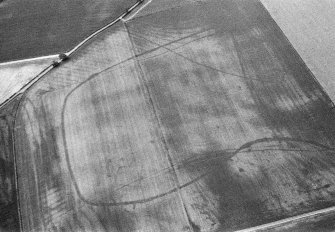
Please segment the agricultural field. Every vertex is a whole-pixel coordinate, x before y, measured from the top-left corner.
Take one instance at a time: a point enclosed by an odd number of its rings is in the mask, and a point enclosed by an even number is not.
[[[324,0],[320,2],[312,0],[296,0],[292,1],[280,0],[260,0],[264,5],[271,14],[271,15],[283,31],[309,68],[314,74],[334,103],[335,99],[335,83],[334,79],[335,73],[335,45],[335,31],[333,26],[335,23],[335,2],[331,0]]]
[[[125,21],[120,21],[88,43],[66,62],[51,71],[0,111],[1,183],[2,189],[0,203],[7,207],[6,214],[0,222],[0,229],[15,231],[21,226],[21,231],[70,231],[167,232],[233,231],[251,228],[335,206],[335,110],[332,100],[263,5],[259,0],[235,0],[179,1],[155,0],[136,15]],[[335,214],[328,213],[272,227],[272,231],[332,231],[335,227],[331,222]]]
[[[53,59],[48,58],[46,59],[20,62],[16,63],[11,63],[0,65],[0,104],[4,102],[23,87],[27,83],[35,77],[39,73],[52,63]]]
[[[8,61],[60,53],[65,52],[73,47],[87,36],[120,15],[127,9],[134,4],[137,0],[101,0],[97,1],[79,0],[57,0],[53,1],[35,0],[22,0],[18,1],[4,0],[0,5],[0,62]]]
[[[18,231],[20,227],[19,222],[19,217],[17,195],[16,179],[15,170],[15,160],[13,141],[13,134],[14,128],[15,114],[17,107],[20,98],[19,97],[13,101],[5,107],[1,109],[0,116],[0,188],[0,231]]]

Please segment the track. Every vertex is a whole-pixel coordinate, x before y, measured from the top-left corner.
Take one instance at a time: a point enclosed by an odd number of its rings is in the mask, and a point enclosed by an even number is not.
[[[30,194],[20,193],[23,229],[38,228],[75,231],[81,230],[116,231],[191,231],[262,230],[332,212],[334,185],[334,137],[335,129],[333,104],[275,23],[257,1],[217,1],[205,2],[198,1],[159,11],[151,9],[140,17],[132,18],[129,14],[109,33],[80,51],[80,58],[72,57],[67,65],[64,59],[54,65],[63,64],[36,83],[25,92],[17,114],[14,134],[18,168],[18,184]]]
[[[145,0],[140,0],[117,18],[105,26],[98,30],[93,33],[87,37],[81,42],[73,48],[70,50],[64,53],[62,53],[58,55],[58,59],[54,61],[37,75],[24,85],[21,88],[21,89],[12,95],[10,97],[0,104],[0,110],[9,103],[20,94],[24,93],[24,91],[28,89],[34,84],[41,78],[52,70],[52,69],[57,67],[65,61],[73,56],[73,54],[86,44],[88,42],[95,37],[104,31],[112,26],[116,23],[130,15],[135,9],[135,8],[139,6],[145,2]],[[57,55],[50,55],[52,56],[42,57],[42,58],[57,57]],[[41,58],[33,58],[31,59],[28,60],[34,60],[39,59]],[[22,62],[20,61],[13,61],[16,62]],[[14,62],[10,62],[8,63],[12,63]]]
[[[51,72],[51,71],[59,66],[65,61],[73,57],[77,51],[81,49],[84,45],[113,25],[118,22],[133,14],[135,14],[144,7],[140,6],[145,3],[146,6],[149,3],[144,0],[140,0],[128,9],[117,18],[100,29],[91,34],[82,41],[72,49],[64,53],[57,55],[52,55],[44,57],[41,57],[24,60],[14,61],[10,62],[2,63],[0,65],[6,65],[10,64],[43,59],[48,58],[59,58],[54,61],[48,66],[39,73],[33,78],[25,84],[16,92],[3,102],[0,105],[0,110],[2,110],[12,103],[17,100],[20,102],[27,92],[33,85],[38,83],[45,75]],[[13,164],[14,170],[14,175],[16,180],[17,180],[17,172],[16,159],[15,155],[13,157],[14,166]],[[20,217],[20,210],[19,199],[17,199],[17,204],[20,224],[20,228],[22,228],[22,225]],[[15,182],[16,188],[19,194],[19,189],[17,185],[17,181]],[[13,116],[15,118],[18,107],[17,107]],[[12,134],[12,141],[15,141],[14,134]],[[13,149],[15,154],[15,143],[13,143]],[[15,119],[14,121],[12,127],[15,128]],[[139,7],[141,9],[135,9]],[[15,105],[18,103],[16,101]],[[17,106],[20,104],[19,102]]]

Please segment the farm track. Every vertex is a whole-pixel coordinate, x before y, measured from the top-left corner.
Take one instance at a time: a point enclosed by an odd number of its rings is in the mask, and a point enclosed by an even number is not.
[[[102,0],[93,3],[87,0],[59,2],[60,1],[47,2],[40,0],[35,0],[31,1],[25,0],[20,1],[5,1],[0,4],[0,24],[1,32],[0,62],[13,61],[23,59],[56,54],[60,51],[64,51],[76,46],[81,40],[111,21],[111,16],[114,18],[120,15],[137,2],[137,0],[114,0],[110,1],[106,0]]]
[[[167,231],[231,231],[255,226],[333,206],[334,126],[333,104],[273,21],[258,1],[221,2],[213,0],[209,3],[197,2],[163,11],[143,14],[123,23],[118,23],[100,38],[88,44],[78,54],[36,83],[26,92],[15,116],[14,135],[16,147],[19,189],[26,189],[29,194],[20,192],[22,227],[26,230],[66,230]],[[229,9],[225,13],[217,9]]]
[[[3,208],[0,229],[4,230],[15,231],[19,228],[23,227],[18,225],[19,223],[20,213],[19,200],[15,198],[19,189],[17,186],[17,174],[15,152],[15,140],[14,135],[10,131],[7,136],[3,137],[1,141],[3,148],[3,152],[1,159],[1,171],[3,171],[2,176],[3,179],[0,185],[4,185],[5,178],[10,178],[7,188],[12,189],[8,196],[8,199],[1,199],[1,204],[6,204],[1,208]],[[0,111],[2,111],[3,116],[6,121],[5,124],[6,124],[5,128],[1,124],[1,130],[15,130],[15,120],[18,106],[22,98],[29,89],[40,80],[40,79],[54,68],[59,66],[65,59],[69,59],[73,54],[93,38],[112,26],[119,21],[133,13],[133,10],[138,11],[136,8],[143,3],[147,4],[146,0],[140,0],[129,8],[116,19],[91,34],[69,51],[65,53],[66,57],[59,56],[58,60],[54,61],[37,74],[36,76],[32,78],[16,92],[12,94],[9,98],[1,102],[0,107]],[[33,58],[31,59],[2,63],[0,65],[11,65],[15,63],[31,61],[36,60],[40,60],[41,58]],[[7,142],[6,139],[13,143],[13,150],[7,154],[5,146],[6,146]],[[51,56],[45,57],[41,59],[51,58],[55,57],[55,55]],[[14,175],[10,174],[7,176],[11,171],[12,168],[14,171]],[[7,122],[7,117],[11,119]],[[6,165],[12,166],[7,168]],[[1,194],[5,193],[1,190]],[[18,212],[14,209],[17,208]],[[11,158],[7,157],[14,156]]]

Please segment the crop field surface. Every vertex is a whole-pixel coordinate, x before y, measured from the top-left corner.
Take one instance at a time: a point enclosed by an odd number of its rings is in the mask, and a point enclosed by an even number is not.
[[[49,65],[50,65],[53,59],[43,59],[36,61],[29,61],[17,63],[9,64],[0,64],[0,104],[4,102],[23,87],[24,85],[37,75]]]
[[[15,60],[66,52],[93,32],[119,16],[127,9],[136,3],[136,0],[101,0],[97,1],[79,0],[55,0],[51,1],[37,0],[23,0],[17,1],[5,0],[0,3],[0,62]]]
[[[261,1],[271,14],[271,15],[278,24],[307,65],[309,67],[334,103],[335,99],[335,84],[334,80],[335,72],[335,45],[335,30],[332,28],[335,23],[335,2],[332,0],[324,0],[320,2],[312,0],[295,0],[291,1],[281,0],[261,0]]]
[[[19,229],[18,206],[17,197],[18,191],[17,193],[15,174],[15,158],[13,143],[13,137],[15,116],[17,108],[19,101],[19,97],[1,109],[0,116],[0,188],[0,231],[18,231]]]
[[[335,227],[335,223],[334,219],[335,217],[334,211],[333,213],[327,214],[322,214],[312,218],[310,218],[303,220],[294,221],[293,223],[287,223],[282,225],[278,227],[274,227],[270,229],[269,228],[262,230],[256,230],[259,232],[333,232]]]
[[[272,18],[258,0],[235,0],[179,1],[156,0],[127,22],[119,22],[89,43],[69,60],[46,75],[23,95],[21,101],[2,113],[16,119],[0,125],[0,132],[11,131],[12,136],[2,136],[4,143],[16,145],[7,153],[15,155],[17,188],[18,202],[8,199],[6,204],[20,204],[21,231],[68,231],[169,232],[232,231],[257,226],[335,205],[335,134],[334,105]],[[334,225],[315,219],[307,224],[317,228],[330,229]],[[299,222],[297,231],[304,231],[305,222]],[[13,212],[12,225],[18,219]],[[14,184],[13,174],[7,174]],[[7,165],[14,165],[14,161],[8,160]]]

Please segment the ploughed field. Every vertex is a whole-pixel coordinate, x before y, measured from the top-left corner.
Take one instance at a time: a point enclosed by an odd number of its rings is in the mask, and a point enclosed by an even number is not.
[[[22,59],[61,53],[66,51],[72,48],[90,34],[120,15],[127,9],[137,2],[134,0],[101,0],[97,1],[79,0],[55,0],[51,1],[37,0],[23,0],[17,1],[5,0],[0,3],[0,62]]]
[[[3,137],[2,144],[15,145],[7,154],[15,155],[18,203],[13,197],[6,202],[19,205],[22,231],[162,231],[230,231],[247,228],[333,206],[335,191],[335,136],[334,105],[276,24],[258,0],[244,0],[172,1],[158,0],[152,2],[131,20],[118,23],[91,42],[74,57],[49,73],[23,95],[17,108],[2,109],[5,115],[12,114],[14,119],[1,128],[2,135],[7,127],[12,136]],[[13,190],[15,196],[14,174],[8,173]],[[3,159],[12,167],[14,161]]]

